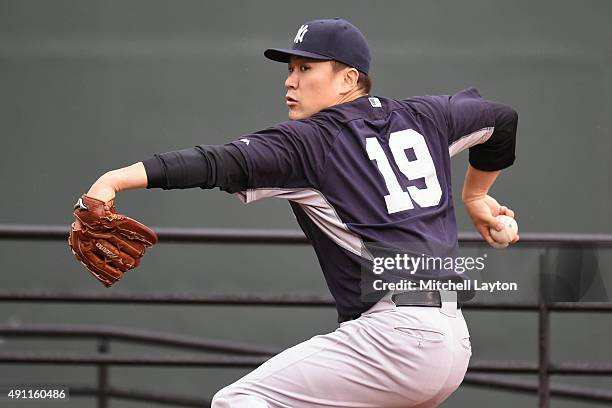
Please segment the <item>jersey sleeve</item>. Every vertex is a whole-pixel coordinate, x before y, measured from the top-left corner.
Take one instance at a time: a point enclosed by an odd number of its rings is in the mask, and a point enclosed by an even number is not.
[[[436,125],[439,130],[448,140],[449,152],[451,156],[473,146],[484,143],[490,138],[494,130],[495,122],[494,114],[489,103],[481,96],[476,88],[468,88],[452,95],[426,96],[415,97],[408,101],[418,113],[428,116]]]
[[[247,202],[305,188],[318,189],[321,171],[324,167],[326,159],[333,143],[332,139],[324,129],[308,121],[291,121],[282,123],[261,131],[243,136],[230,143],[238,148],[245,158],[248,176],[246,186],[248,190],[236,194],[244,201]]]

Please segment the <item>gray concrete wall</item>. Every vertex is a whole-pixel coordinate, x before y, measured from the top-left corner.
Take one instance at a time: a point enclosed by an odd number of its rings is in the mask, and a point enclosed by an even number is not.
[[[354,22],[369,39],[373,54],[374,94],[396,97],[424,94],[444,94],[475,85],[485,97],[512,105],[520,114],[516,165],[502,173],[491,194],[516,210],[522,232],[612,232],[609,204],[611,198],[612,112],[612,3],[605,1],[426,1],[251,2],[247,1],[0,1],[0,137],[2,141],[0,223],[69,224],[72,204],[104,171],[131,164],[155,153],[202,144],[222,143],[285,119],[283,81],[286,67],[263,59],[263,48],[289,45],[299,24],[312,18],[342,16]],[[328,293],[312,251],[305,247],[284,247],[164,244],[151,250],[141,266],[109,291],[170,291],[196,293]],[[284,347],[336,328],[333,309],[301,310],[247,308],[80,305],[1,303],[0,323],[98,323],[247,341]],[[195,189],[178,191],[131,191],[118,195],[118,208],[152,226],[208,227],[297,228],[286,202],[272,200],[245,206],[228,194]],[[106,291],[75,263],[65,243],[1,241],[0,246],[0,288]],[[475,359],[536,359],[536,316],[523,313],[468,312]],[[612,361],[608,338],[612,336],[610,316],[565,314],[553,316],[553,358],[560,360]],[[247,371],[243,370],[116,368],[111,370],[113,384],[209,396]],[[508,251],[466,250],[489,254],[487,278],[520,281],[520,293],[499,296],[497,300],[535,299],[537,252],[519,247]],[[0,365],[0,384],[60,382],[94,384],[94,368],[27,367]],[[536,406],[534,397],[463,387],[443,406],[474,407],[487,402],[497,407]],[[601,273],[584,284],[594,297],[606,297],[611,287],[609,250],[598,250],[594,259],[572,268]],[[94,352],[93,343],[3,339],[0,351],[46,349]],[[453,184],[458,200],[468,159],[465,153],[453,159]],[[612,381],[595,378],[558,378],[564,382],[612,388]],[[473,230],[460,201],[456,201],[460,231]],[[142,347],[114,345],[113,351],[131,353],[153,351]],[[587,407],[587,403],[555,401],[553,407]],[[143,404],[113,401],[112,408],[137,407]],[[94,406],[94,400],[74,400],[70,406]],[[575,255],[557,261],[561,267],[577,260]]]

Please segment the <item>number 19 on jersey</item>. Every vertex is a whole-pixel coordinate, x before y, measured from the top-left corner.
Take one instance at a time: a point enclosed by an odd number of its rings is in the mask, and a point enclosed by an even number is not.
[[[421,207],[431,207],[439,204],[442,194],[441,186],[437,177],[434,163],[424,138],[421,134],[412,129],[407,129],[391,133],[389,139],[389,146],[394,161],[401,172],[410,180],[424,178],[426,187],[422,189],[415,186],[408,186],[406,192],[402,187],[394,172],[388,159],[379,142],[376,138],[366,138],[366,150],[370,160],[375,161],[378,169],[382,176],[389,194],[384,196],[388,214],[409,210],[414,208],[413,200]],[[416,159],[411,161],[407,157],[405,151],[408,147],[413,149]]]

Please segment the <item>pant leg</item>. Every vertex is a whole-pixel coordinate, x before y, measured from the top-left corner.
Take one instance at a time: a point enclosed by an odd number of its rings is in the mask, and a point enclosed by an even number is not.
[[[421,307],[397,307],[386,297],[358,319],[344,323],[335,332],[314,337],[279,354],[239,380],[219,391],[213,399],[212,408],[240,408],[244,407],[269,408],[317,408],[321,407],[382,408],[433,407],[436,400],[445,399],[459,384],[463,378],[469,357],[465,348],[461,355],[456,347],[457,331],[467,333],[462,314],[452,318],[441,313],[439,308]]]

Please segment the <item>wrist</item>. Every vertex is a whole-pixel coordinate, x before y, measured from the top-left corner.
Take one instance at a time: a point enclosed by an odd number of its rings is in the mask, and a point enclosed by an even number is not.
[[[115,198],[117,192],[116,186],[113,180],[112,176],[110,172],[103,175],[94,183],[86,194],[88,196],[102,201],[107,202]]]
[[[464,203],[466,203],[485,198],[498,175],[499,175],[500,171],[491,171],[493,172],[479,170],[468,164],[468,167],[465,178],[462,193],[462,199]]]
[[[462,200],[464,204],[467,204],[474,201],[480,200],[486,197],[487,193],[488,192],[471,192],[462,195]]]

